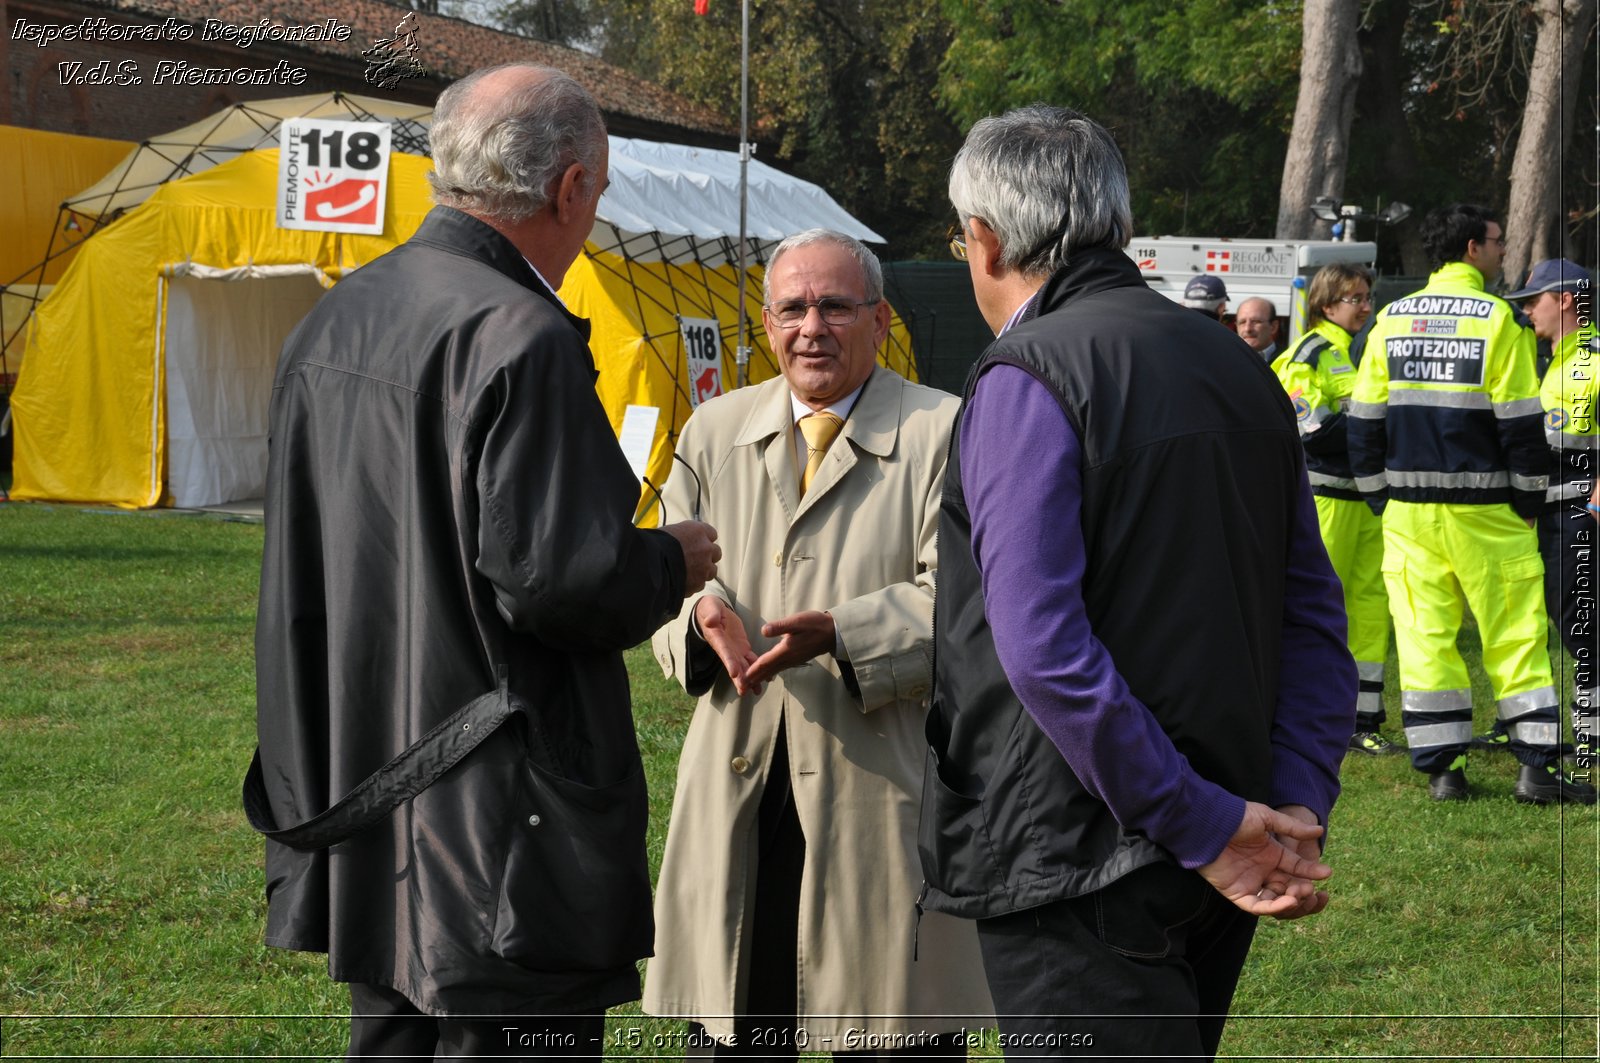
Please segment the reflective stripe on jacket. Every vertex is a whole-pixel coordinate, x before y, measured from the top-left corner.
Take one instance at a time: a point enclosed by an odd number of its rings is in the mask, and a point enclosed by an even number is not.
[[[1278,357],[1271,366],[1293,403],[1313,494],[1325,497],[1359,501],[1360,497],[1349,462],[1346,408],[1355,386],[1356,367],[1350,356],[1351,334],[1331,321],[1322,320],[1301,337],[1291,349]]]
[[[1414,502],[1485,504],[1510,503],[1522,516],[1535,516],[1543,507],[1548,478],[1548,450],[1543,437],[1532,333],[1517,324],[1507,303],[1484,292],[1482,274],[1466,263],[1452,261],[1431,275],[1426,287],[1383,308],[1370,334],[1349,409],[1349,452],[1358,488],[1378,508],[1387,497]]]
[[[1540,397],[1544,415],[1544,434],[1554,458],[1547,498],[1551,502],[1584,500],[1592,490],[1596,463],[1600,458],[1600,429],[1596,421],[1596,402],[1600,395],[1600,383],[1595,375],[1600,369],[1600,342],[1591,330],[1579,329],[1567,333],[1554,346],[1551,363],[1541,383]]]

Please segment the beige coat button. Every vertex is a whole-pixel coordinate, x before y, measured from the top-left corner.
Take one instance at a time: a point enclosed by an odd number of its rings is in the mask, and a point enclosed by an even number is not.
[[[746,758],[742,756],[736,756],[731,761],[730,766],[733,772],[743,775],[748,772],[751,766],[750,761]]]
[[[774,565],[780,567],[783,562],[783,556],[781,551],[774,553]]]

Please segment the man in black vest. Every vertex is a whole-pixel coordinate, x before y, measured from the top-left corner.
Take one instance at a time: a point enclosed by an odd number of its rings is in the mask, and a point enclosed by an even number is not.
[[[1342,593],[1322,546],[1290,403],[1261,359],[1237,337],[1147,289],[1123,248],[1133,230],[1123,160],[1105,129],[1074,111],[1039,105],[978,122],[955,161],[950,180],[978,305],[998,337],[974,368],[951,447],[941,517],[933,700],[920,846],[926,876],[922,906],[976,919],[1004,1046],[1032,1056],[1081,1052],[1147,1057],[1214,1055],[1258,915],[1292,918],[1317,913],[1328,903],[1319,841],[1338,792],[1338,767],[1353,726],[1358,677],[1346,646]]]

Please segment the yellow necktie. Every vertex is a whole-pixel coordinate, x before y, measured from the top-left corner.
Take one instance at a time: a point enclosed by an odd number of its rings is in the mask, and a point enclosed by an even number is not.
[[[804,495],[819,469],[826,453],[841,429],[843,422],[831,413],[824,412],[805,416],[800,419],[798,424],[807,446],[807,456],[800,480],[800,494]]]

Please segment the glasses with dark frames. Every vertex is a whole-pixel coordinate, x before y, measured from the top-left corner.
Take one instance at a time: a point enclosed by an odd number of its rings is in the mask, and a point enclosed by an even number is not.
[[[682,465],[695,482],[695,497],[691,517],[695,521],[701,520],[701,504],[702,484],[700,478],[692,466],[680,455],[675,452],[672,459]],[[660,517],[657,527],[663,527],[668,523],[667,512],[661,491],[647,476],[643,482],[653,493],[660,512]],[[635,518],[635,523],[642,521],[649,511],[647,506],[645,513]]]
[[[791,299],[762,307],[777,327],[788,329],[798,327],[806,318],[813,307],[817,309],[824,323],[833,326],[842,326],[852,324],[857,320],[860,308],[875,305],[881,300],[854,301],[837,297],[828,297],[812,302]]]

